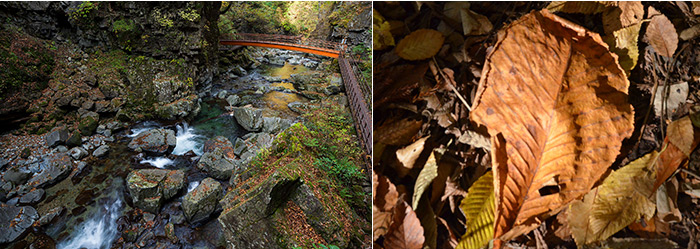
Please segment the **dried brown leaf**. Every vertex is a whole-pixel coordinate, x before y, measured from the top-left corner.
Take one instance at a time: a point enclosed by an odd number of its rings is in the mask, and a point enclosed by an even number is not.
[[[576,13],[587,14],[594,14],[602,12],[608,8],[617,6],[617,2],[613,1],[552,1],[547,7],[548,10],[554,12]]]
[[[374,195],[373,204],[373,240],[377,239],[382,235],[386,234],[391,224],[393,212],[398,200],[398,193],[396,188],[387,177],[376,174],[373,170],[373,191]]]
[[[413,169],[415,162],[423,151],[425,142],[430,136],[426,136],[403,148],[396,151],[396,155],[401,165],[398,165],[396,169],[400,177],[407,175],[411,169]]]
[[[606,171],[618,154],[623,139],[630,136],[633,130],[633,110],[627,99],[628,80],[614,57],[608,50],[599,35],[544,10],[529,14],[516,21],[499,34],[499,40],[487,59],[472,113],[470,117],[475,123],[487,127],[492,140],[492,157],[497,204],[495,238],[509,240],[535,228],[546,218],[560,211],[565,205],[587,193]]]
[[[461,16],[463,31],[463,35],[482,35],[486,34],[492,30],[493,26],[487,17],[476,13],[470,10],[464,10],[464,8],[461,12]]]
[[[393,222],[388,232],[385,236],[384,247],[388,249],[422,249],[425,241],[424,230],[416,214],[406,202],[401,201],[395,210]]]
[[[680,165],[688,159],[689,153],[685,153],[694,150],[700,142],[700,132],[692,124],[689,117],[686,116],[669,124],[667,135],[664,141],[665,148],[661,154],[656,166],[657,174],[657,178],[654,185],[655,190],[657,188],[677,170]]]
[[[645,34],[645,41],[653,47],[656,52],[660,55],[671,58],[677,49],[678,43],[678,35],[674,26],[668,18],[664,15],[656,15],[651,18]],[[650,6],[650,14],[654,8]]]
[[[429,58],[435,55],[439,51],[442,46],[444,41],[444,37],[442,33],[436,30],[430,29],[420,29],[413,32],[402,39],[397,46],[396,49],[397,54],[402,58],[408,60],[421,60]]]
[[[615,31],[619,30],[623,28],[638,24],[640,23],[643,17],[644,13],[644,7],[640,1],[621,1],[616,8],[606,8],[603,12],[602,16],[603,20],[603,24],[604,30],[606,34],[611,34]]]
[[[424,121],[410,118],[405,118],[403,119],[392,119],[385,122],[380,126],[376,128],[373,134],[374,142],[379,143],[390,145],[402,146],[410,142],[412,139],[420,129]]]
[[[682,217],[677,205],[678,181],[674,178],[671,180],[666,182],[659,187],[656,192],[656,198],[657,216],[664,222],[680,222]]]

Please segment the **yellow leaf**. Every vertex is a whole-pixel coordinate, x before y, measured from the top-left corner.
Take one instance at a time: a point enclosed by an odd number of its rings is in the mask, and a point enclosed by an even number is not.
[[[391,32],[391,27],[390,23],[386,21],[378,11],[375,8],[373,11],[373,50],[382,50],[390,46],[394,46],[395,42]]]
[[[659,157],[659,153],[655,150],[643,157],[638,159],[610,174],[601,185],[589,192],[582,201],[576,201],[571,204],[568,220],[574,239],[579,246],[607,239],[617,232],[643,217],[647,219],[652,217],[656,209],[654,202],[649,198],[653,196],[656,176],[655,164]]]
[[[421,60],[429,58],[435,55],[439,51],[442,46],[444,41],[444,37],[442,33],[436,30],[430,29],[420,29],[413,32],[400,41],[396,48],[397,54],[402,58],[408,60]]]
[[[639,49],[637,43],[641,26],[641,22],[631,26],[614,31],[613,34],[604,37],[605,42],[609,45],[611,51],[618,55],[618,60],[620,65],[629,76],[630,71],[635,67],[639,56]]]
[[[427,188],[432,182],[438,174],[438,167],[435,155],[437,152],[433,151],[426,162],[423,168],[420,172],[416,180],[413,197],[412,206],[414,210],[417,210],[419,201],[422,195]]]
[[[464,213],[466,217],[466,232],[460,240],[457,249],[477,249],[482,247],[487,244],[493,236],[494,200],[493,177],[492,171],[489,171],[479,178],[469,189],[467,195],[460,204],[460,208]]]

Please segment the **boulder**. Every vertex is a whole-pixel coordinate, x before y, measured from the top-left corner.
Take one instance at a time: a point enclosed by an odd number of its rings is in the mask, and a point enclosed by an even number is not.
[[[83,158],[88,155],[88,151],[81,147],[74,147],[68,151],[68,153],[73,159],[78,160],[82,159]]]
[[[74,165],[68,154],[64,153],[59,153],[46,156],[39,164],[40,171],[31,178],[28,182],[29,186],[40,188],[45,188],[53,185],[66,178],[70,174],[73,169]]]
[[[53,129],[50,133],[45,136],[46,145],[49,147],[53,147],[60,144],[64,144],[67,139],[69,138],[69,134],[67,129],[64,127],[58,127]]]
[[[150,129],[152,130],[145,131],[141,133],[133,139],[128,145],[128,147],[138,152],[144,151],[153,154],[159,155],[171,152],[174,148],[177,142],[175,132],[171,130],[165,129]]]
[[[11,182],[16,185],[20,185],[25,183],[32,175],[32,173],[30,172],[24,171],[18,168],[12,168],[10,169],[4,173],[3,177],[4,181],[9,182]]]
[[[75,130],[67,140],[66,143],[67,146],[73,147],[78,146],[82,144],[82,136],[80,132]]]
[[[283,119],[278,117],[263,117],[263,132],[275,134],[289,127],[293,124],[293,121],[287,119]]]
[[[219,179],[224,180],[230,178],[234,171],[237,171],[239,165],[235,159],[229,158],[222,148],[215,148],[213,151],[207,152],[202,155],[197,165],[198,168],[207,172],[209,176]],[[233,154],[233,151],[230,152]]]
[[[0,232],[0,244],[12,242],[24,235],[25,233],[39,217],[37,212],[32,206],[24,206],[20,207],[14,206],[0,206]]]
[[[240,102],[240,97],[237,95],[228,95],[230,96],[226,97],[226,100],[230,107],[231,106],[237,106]]]
[[[195,223],[206,220],[215,209],[222,196],[222,188],[219,182],[211,178],[206,178],[200,182],[200,184],[193,190],[185,195],[183,199],[182,206],[185,216],[190,223]]]
[[[56,207],[48,211],[44,214],[43,214],[39,220],[39,225],[42,226],[46,225],[50,223],[57,217],[61,215],[65,209],[65,207],[61,206],[60,207]]]
[[[81,134],[87,136],[91,136],[95,131],[97,127],[98,123],[98,119],[97,119],[93,116],[86,116],[81,119],[78,128]]]
[[[180,119],[188,117],[193,117],[197,115],[201,109],[198,99],[197,95],[190,95],[190,96],[179,99],[167,104],[157,107],[155,111],[156,115],[161,118],[168,120],[173,120]]]
[[[240,125],[245,129],[249,131],[259,131],[263,127],[262,110],[248,106],[244,107],[233,108],[235,118]]]
[[[45,194],[45,190],[43,189],[36,189],[21,197],[19,201],[20,204],[27,204],[32,205],[37,203],[41,201]]]
[[[95,149],[92,154],[95,157],[101,157],[107,155],[108,151],[109,153],[110,148],[109,146],[105,144],[106,145],[102,145]]]
[[[223,152],[226,157],[231,159],[235,158],[233,145],[228,138],[227,138],[223,136],[217,136],[207,141],[206,140],[203,146],[203,153],[212,152],[217,148],[220,148]]]
[[[141,169],[130,172],[126,179],[128,191],[135,206],[151,213],[157,213],[164,201],[173,197],[185,186],[185,175],[183,171],[179,170],[151,169]]]

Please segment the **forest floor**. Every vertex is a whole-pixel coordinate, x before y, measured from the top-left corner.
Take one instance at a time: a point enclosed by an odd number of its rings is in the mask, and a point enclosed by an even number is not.
[[[374,175],[373,236],[375,248],[480,248],[484,246],[577,248],[584,246],[620,248],[624,247],[697,248],[700,235],[700,153],[694,149],[698,142],[697,113],[700,109],[700,4],[688,2],[566,3],[557,2],[495,3],[483,2],[469,3],[379,2],[374,5]],[[540,142],[555,143],[548,137],[542,137],[541,128],[548,134],[557,131],[549,126],[537,128],[528,124],[527,113],[562,115],[560,107],[584,108],[571,117],[575,119],[600,109],[607,109],[606,105],[615,105],[617,114],[597,123],[579,119],[573,124],[572,159],[549,169],[541,160],[551,152]],[[594,89],[598,108],[576,106],[577,98],[586,94],[569,94],[578,78],[568,74],[576,69],[578,55],[586,56],[581,81],[600,70],[609,73],[582,85]],[[535,94],[519,88],[551,84],[535,81],[544,75],[558,79],[552,85],[560,91],[549,107],[531,105],[543,102],[543,94]],[[558,50],[569,36],[573,46],[568,65],[546,64],[552,58],[559,59]],[[595,209],[607,198],[605,188],[625,194],[627,189],[635,195],[619,196],[604,209]],[[587,127],[610,121],[593,132],[600,143],[588,147],[592,137],[585,137]],[[508,78],[521,72],[519,65],[530,67],[524,78]],[[516,151],[530,151],[535,158],[515,157]],[[566,192],[582,181],[581,194]],[[598,165],[596,169],[580,170],[582,162]],[[521,103],[514,101],[500,90],[514,92]],[[594,45],[575,51],[577,45],[596,40]],[[501,104],[488,105],[492,91]],[[537,122],[549,124],[545,116],[534,115]],[[559,39],[555,45],[527,41],[545,41]],[[508,138],[509,131],[520,135],[523,139]],[[576,206],[591,205],[582,214]],[[639,165],[643,173],[627,171]],[[500,115],[496,122],[490,118],[494,112]],[[565,147],[550,153],[567,153]],[[645,211],[636,204],[647,202]],[[688,141],[679,146],[679,136]],[[550,35],[537,40],[540,32]],[[509,73],[499,73],[501,68],[510,69]],[[680,136],[675,131],[684,123]],[[526,34],[516,33],[523,26]],[[559,66],[567,66],[557,75]],[[590,225],[605,223],[603,228]],[[600,61],[611,58],[607,65]],[[618,94],[608,99],[606,94]]]

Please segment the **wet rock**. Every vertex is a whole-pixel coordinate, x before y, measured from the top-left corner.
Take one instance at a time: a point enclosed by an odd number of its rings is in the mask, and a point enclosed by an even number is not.
[[[34,233],[35,238],[31,245],[30,244],[29,249],[51,249],[56,248],[56,243],[53,238],[43,233]]]
[[[66,178],[70,174],[72,170],[74,165],[70,158],[69,154],[63,153],[57,153],[59,154],[48,155],[40,164],[40,172],[36,174],[30,179],[28,184],[34,187],[41,188],[45,188],[53,185]]]
[[[144,131],[134,138],[132,140],[128,145],[128,147],[138,152],[145,151],[154,154],[159,155],[171,152],[174,148],[177,142],[175,132],[171,130],[165,129],[151,129],[153,130]]]
[[[175,224],[179,225],[184,223],[186,219],[182,213],[175,213],[170,216],[170,222],[174,223]]]
[[[61,206],[62,207],[56,207],[48,211],[44,214],[43,214],[39,220],[39,225],[42,226],[46,225],[52,222],[57,217],[61,215],[65,209],[65,208]]]
[[[11,168],[3,175],[3,179],[6,181],[11,182],[16,185],[20,185],[25,183],[32,175],[32,174],[33,173],[24,171],[18,168]]]
[[[200,184],[193,190],[185,195],[183,199],[182,206],[185,216],[190,223],[197,223],[206,220],[215,209],[218,202],[222,196],[222,188],[219,182],[211,178],[206,178],[200,182]]]
[[[240,102],[240,97],[237,95],[228,95],[230,96],[226,97],[226,100],[230,107],[231,106],[237,106]]]
[[[33,207],[29,206],[15,207],[17,206],[2,206],[0,209],[0,232],[0,243],[6,243],[14,241],[23,236],[28,229],[35,221],[39,219],[39,216],[37,212]]]
[[[21,197],[19,201],[20,204],[27,204],[32,205],[37,203],[41,201],[45,195],[45,191],[42,189],[36,189]]]
[[[155,237],[152,231],[148,231],[139,238],[136,244],[137,244],[139,248],[142,248],[150,245],[154,243],[155,241],[154,239]]]
[[[75,130],[67,140],[66,143],[67,146],[73,147],[78,146],[82,144],[82,136],[80,132]]]
[[[291,126],[293,123],[291,120],[279,118],[280,117],[263,117],[263,131],[267,133],[271,133],[274,134],[279,132]]]
[[[75,147],[71,149],[68,152],[69,155],[76,160],[79,160],[83,158],[88,155],[88,151],[81,147]]]
[[[65,143],[65,141],[69,138],[69,134],[67,129],[64,127],[55,127],[50,133],[45,136],[46,145],[49,147],[53,147],[57,145]]]
[[[243,107],[233,108],[235,118],[240,125],[245,129],[249,131],[259,131],[263,127],[262,110],[248,106]]]
[[[95,157],[102,157],[108,154],[110,147],[109,146],[105,144],[106,145],[102,145],[95,149],[92,154]]]
[[[217,98],[221,99],[225,99],[228,94],[229,93],[225,90],[222,90],[218,92],[216,96]]]
[[[143,215],[143,220],[146,224],[147,223],[154,221],[156,216],[154,216],[156,215],[151,213],[145,212]]]
[[[151,213],[157,213],[162,203],[166,200],[176,195],[185,185],[185,176],[183,171],[179,170],[149,169],[131,171],[127,177],[127,186],[133,202],[135,206]]]
[[[214,150],[203,154],[198,162],[197,167],[207,172],[209,176],[213,177],[217,179],[228,179],[232,175],[233,171],[237,170],[238,166],[234,159],[229,158],[222,148],[215,148]]]
[[[176,100],[170,103],[157,107],[155,111],[156,115],[161,118],[168,120],[182,119],[188,117],[193,117],[197,115],[201,109],[198,99],[197,95],[190,95],[190,96]]]
[[[166,236],[173,244],[177,244],[178,243],[178,239],[175,233],[175,231],[173,223],[169,223],[165,225],[165,232]]]
[[[229,139],[223,136],[217,136],[207,141],[206,140],[203,146],[203,153],[212,152],[217,148],[221,148],[225,155],[225,156],[231,159],[235,158],[233,145],[232,144]]]

